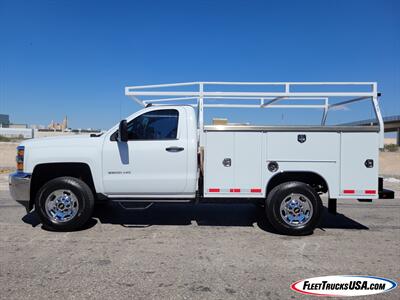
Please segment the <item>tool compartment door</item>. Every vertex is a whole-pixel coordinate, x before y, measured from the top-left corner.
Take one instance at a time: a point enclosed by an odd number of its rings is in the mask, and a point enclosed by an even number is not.
[[[207,195],[211,197],[219,197],[227,192],[234,184],[234,170],[232,163],[234,160],[234,132],[207,132],[205,136],[205,147],[204,154],[205,152],[204,171],[204,195]],[[224,166],[223,161],[231,159],[231,166]]]
[[[372,132],[361,132],[357,133],[341,133],[341,176],[340,192],[341,198],[376,198],[378,190],[379,150],[379,137],[378,133]],[[373,160],[373,167],[367,167],[366,163],[367,160]]]
[[[235,160],[233,164],[235,172],[235,180],[236,196],[247,197],[259,197],[264,194],[265,185],[262,182],[262,168],[266,165],[262,163],[263,147],[263,138],[265,137],[262,132],[235,132]],[[237,190],[240,189],[240,192]]]
[[[206,132],[205,144],[204,193],[204,197],[227,197],[232,198],[247,197],[259,197],[263,195],[262,178],[262,170],[263,136],[261,132]],[[224,164],[224,160],[230,160],[230,164]]]

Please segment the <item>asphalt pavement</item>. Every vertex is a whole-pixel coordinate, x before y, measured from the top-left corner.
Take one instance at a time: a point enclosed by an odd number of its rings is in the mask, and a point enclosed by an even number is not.
[[[94,217],[84,229],[76,232],[61,233],[46,231],[39,222],[35,213],[26,214],[24,208],[11,200],[9,193],[3,189],[0,193],[0,299],[7,299],[181,299],[297,299],[307,297],[290,290],[291,283],[304,278],[328,275],[344,275],[348,274],[381,276],[400,282],[400,199],[390,200],[377,200],[372,203],[362,203],[352,200],[338,200],[338,215],[330,215],[325,208],[322,225],[312,235],[300,237],[283,236],[275,233],[265,220],[263,212],[251,204],[160,204],[143,211],[125,211],[117,205],[105,205],[96,208]],[[393,291],[366,299],[400,299],[400,288]],[[395,189],[400,196],[400,183],[384,184]]]

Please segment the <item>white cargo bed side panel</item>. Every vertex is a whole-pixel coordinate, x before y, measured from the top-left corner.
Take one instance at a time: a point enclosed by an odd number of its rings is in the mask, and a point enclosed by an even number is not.
[[[232,167],[234,167],[235,175],[235,184],[234,188],[239,189],[242,197],[246,196],[251,197],[263,195],[264,185],[262,185],[262,162],[263,144],[262,140],[263,136],[262,132],[235,132],[235,159],[232,163]]]
[[[223,164],[223,160],[227,158],[234,162],[234,132],[208,132],[205,136],[205,147],[204,152],[205,156],[204,161],[204,194],[206,195],[211,188],[213,196],[219,196],[223,190],[228,190],[234,186],[234,170],[233,166],[229,167],[225,167]]]
[[[377,198],[379,161],[379,134],[372,132],[362,132],[358,133],[342,133],[341,140],[341,173],[340,190],[341,198],[366,198],[373,199]],[[365,165],[367,159],[373,159],[373,167],[368,169]]]

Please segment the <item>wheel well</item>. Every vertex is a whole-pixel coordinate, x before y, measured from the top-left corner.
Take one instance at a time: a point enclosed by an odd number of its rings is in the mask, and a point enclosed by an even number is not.
[[[324,193],[328,192],[329,188],[324,178],[320,175],[316,173],[312,172],[306,172],[294,171],[292,172],[284,172],[277,174],[270,179],[267,186],[267,193],[273,189],[276,186],[282,183],[290,181],[297,181],[305,183],[309,185],[315,189],[319,193]]]
[[[90,168],[87,164],[83,163],[46,163],[37,165],[36,165],[33,171],[30,192],[30,209],[32,208],[36,194],[43,185],[50,180],[59,177],[67,176],[74,177],[80,179],[86,183],[91,189],[94,195],[96,195],[92,174]]]

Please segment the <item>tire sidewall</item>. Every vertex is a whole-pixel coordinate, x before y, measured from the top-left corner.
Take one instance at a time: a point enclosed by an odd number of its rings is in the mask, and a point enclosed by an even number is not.
[[[61,230],[73,230],[83,225],[91,216],[93,208],[93,196],[88,193],[85,183],[78,179],[66,177],[61,177],[52,180],[45,184],[39,191],[35,200],[36,209],[44,225],[50,229]],[[53,222],[49,217],[45,211],[46,207],[45,203],[48,196],[54,191],[60,189],[70,190],[77,198],[79,206],[78,211],[74,218],[66,222],[60,223]]]
[[[268,195],[266,209],[267,215],[273,226],[281,233],[293,235],[303,235],[311,233],[318,224],[321,218],[322,204],[320,197],[309,185],[299,182],[290,182],[288,183],[284,183],[274,188]],[[284,221],[280,213],[280,207],[283,200],[288,196],[295,193],[302,194],[310,200],[313,210],[313,214],[310,221],[300,226],[295,227],[288,224]]]

